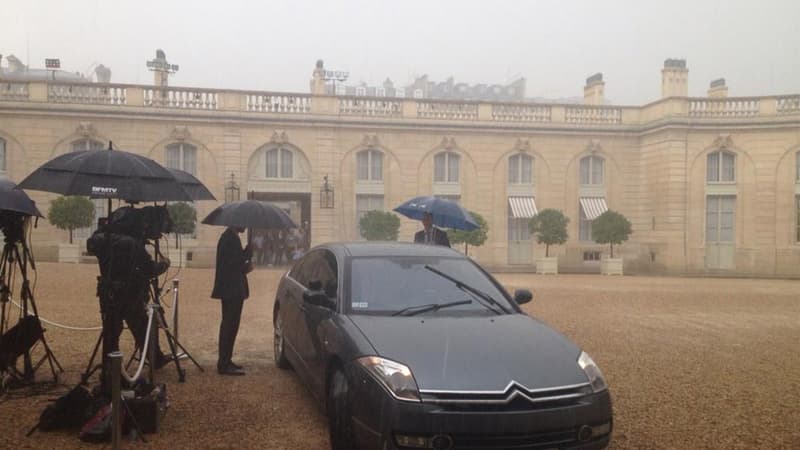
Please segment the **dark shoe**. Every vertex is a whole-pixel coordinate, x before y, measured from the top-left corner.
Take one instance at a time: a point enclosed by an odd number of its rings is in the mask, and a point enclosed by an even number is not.
[[[231,366],[237,369],[242,370],[243,370],[243,367],[231,361],[229,364]]]
[[[221,375],[229,375],[238,376],[245,375],[245,371],[240,368],[237,368],[229,364],[226,368],[222,369],[218,369],[218,373]]]

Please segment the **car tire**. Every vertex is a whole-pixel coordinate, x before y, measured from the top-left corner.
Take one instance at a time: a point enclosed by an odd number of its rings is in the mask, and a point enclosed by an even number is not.
[[[274,360],[277,367],[281,369],[290,369],[291,365],[288,360],[285,353],[285,341],[283,335],[283,319],[280,308],[276,308],[273,323],[273,328],[274,332],[273,337],[273,344]]]
[[[351,450],[355,448],[355,443],[352,425],[351,409],[349,403],[349,389],[346,377],[340,369],[336,369],[333,373],[328,384],[327,403],[327,413],[329,425],[329,431],[331,446],[332,450]]]

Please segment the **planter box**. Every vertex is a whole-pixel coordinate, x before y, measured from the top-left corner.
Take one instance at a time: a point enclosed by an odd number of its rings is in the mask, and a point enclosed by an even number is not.
[[[600,264],[601,268],[601,274],[606,275],[623,275],[623,258],[605,258],[607,259],[602,259]]]
[[[558,257],[541,257],[536,260],[536,274],[558,274]]]
[[[58,256],[57,260],[61,263],[79,263],[81,255],[80,248],[78,244],[58,244]]]

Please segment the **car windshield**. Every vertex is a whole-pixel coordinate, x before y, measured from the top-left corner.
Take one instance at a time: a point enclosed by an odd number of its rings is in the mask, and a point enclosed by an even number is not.
[[[464,303],[439,310],[430,314],[446,315],[469,314],[493,314],[474,295],[459,287],[453,282],[427,269],[427,265],[491,296],[507,309],[512,310],[505,296],[484,273],[468,260],[454,257],[359,257],[351,259],[350,268],[349,313],[354,314],[392,314],[405,309],[427,305],[449,303],[472,299],[471,303]]]

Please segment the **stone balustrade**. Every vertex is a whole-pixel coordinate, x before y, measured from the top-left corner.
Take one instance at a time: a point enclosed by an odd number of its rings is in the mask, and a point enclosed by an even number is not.
[[[310,95],[298,94],[264,93],[245,93],[246,111],[257,112],[283,113],[292,114],[292,113],[305,114],[310,113],[312,100]]]
[[[689,100],[689,108],[688,113],[690,117],[703,118],[747,118],[759,116],[761,104],[760,98],[728,98],[716,99],[704,98],[700,99],[694,98]]]
[[[435,101],[427,100],[416,100],[417,108],[417,117],[428,119],[455,120],[478,120],[478,103],[456,102]]]
[[[47,93],[48,101],[55,103],[86,104],[115,105],[127,105],[127,87],[124,85],[100,84],[78,83],[49,83]]]
[[[551,106],[544,104],[492,104],[491,116],[493,120],[497,121],[514,122],[551,122]]]
[[[601,106],[575,105],[565,107],[565,122],[572,124],[587,124],[610,125],[622,123],[622,111],[620,107]]]
[[[348,115],[372,117],[401,117],[403,112],[402,107],[402,101],[398,99],[386,98],[348,97],[338,98],[339,113],[342,115]]]
[[[694,98],[672,97],[641,106],[624,106],[530,103],[500,103],[469,101],[448,101],[425,99],[347,96],[313,96],[309,94],[263,92],[173,87],[158,88],[152,86],[90,83],[0,81],[0,102],[19,102],[69,104],[85,104],[118,107],[168,108],[187,110],[221,111],[232,113],[292,114],[383,119],[452,121],[490,123],[506,123],[510,126],[523,126],[527,124],[560,124],[570,126],[612,126],[645,124],[668,118],[690,118],[698,120],[713,120],[752,119],[800,115],[800,95],[762,97]]]
[[[147,107],[159,107],[166,108],[189,109],[216,110],[218,106],[218,92],[214,90],[169,87],[161,88],[150,87],[143,89],[144,100],[143,105]]]
[[[796,114],[800,114],[800,95],[791,96],[779,97],[776,98],[776,113],[780,115]]]

